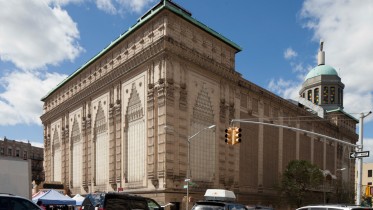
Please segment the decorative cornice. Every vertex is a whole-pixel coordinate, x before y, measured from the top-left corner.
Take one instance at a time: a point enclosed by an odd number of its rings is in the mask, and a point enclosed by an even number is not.
[[[69,99],[63,102],[57,106],[42,115],[40,119],[44,122],[55,118],[73,107],[86,100],[86,98],[97,92],[98,92],[113,84],[117,80],[130,72],[140,65],[144,64],[144,62],[152,58],[161,53],[164,49],[164,39],[162,38],[139,53],[106,75],[100,78],[85,89],[84,89],[77,93]]]
[[[170,55],[176,55],[181,57],[187,60],[192,61],[192,63],[197,64],[212,72],[225,78],[237,84],[241,77],[241,74],[237,72],[233,69],[227,67],[202,54],[175,40],[171,37],[166,35],[165,40],[166,48],[170,53]]]
[[[82,102],[88,97],[106,88],[117,80],[130,72],[150,59],[151,59],[163,52],[172,55],[177,55],[195,63],[207,69],[212,72],[236,83],[240,80],[241,76],[239,73],[199,53],[176,41],[170,37],[166,36],[161,38],[153,44],[141,51],[130,59],[96,81],[86,88],[77,93],[73,96],[52,109],[48,111],[41,116],[41,120],[44,122],[53,119]]]

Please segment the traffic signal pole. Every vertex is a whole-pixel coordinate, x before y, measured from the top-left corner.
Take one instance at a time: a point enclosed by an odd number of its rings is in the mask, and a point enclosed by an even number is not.
[[[342,144],[345,144],[352,147],[357,147],[359,146],[336,138],[335,138],[325,135],[317,133],[310,131],[288,126],[276,124],[261,122],[245,120],[237,119],[232,119],[231,122],[232,123],[236,122],[254,124],[259,124],[271,126],[276,127],[284,128],[296,131],[307,133],[317,136],[325,138],[338,142]]]

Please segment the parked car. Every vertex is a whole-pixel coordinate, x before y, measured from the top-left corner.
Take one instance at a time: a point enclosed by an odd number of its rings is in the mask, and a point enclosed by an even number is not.
[[[311,205],[298,208],[297,210],[373,210],[373,208],[367,207],[363,207],[354,205],[338,204],[335,204],[331,205]]]
[[[260,209],[261,210],[274,210],[272,207],[259,205],[256,205],[252,206],[245,206],[249,209],[247,210],[256,210]]]
[[[42,209],[31,201],[26,198],[20,196],[12,195],[13,194],[0,193],[0,210],[40,210]]]
[[[192,210],[233,210],[231,209],[238,210],[248,210],[246,206],[235,202],[236,198],[234,192],[226,190],[218,189],[207,189],[205,195],[204,194],[205,200],[206,201],[198,201],[192,208]]]
[[[83,201],[81,209],[84,210],[96,210],[95,207],[99,210],[118,210],[116,209],[131,210],[135,209],[138,210],[164,210],[157,202],[152,199],[140,196],[123,193],[113,192],[108,193],[96,193],[88,194]]]

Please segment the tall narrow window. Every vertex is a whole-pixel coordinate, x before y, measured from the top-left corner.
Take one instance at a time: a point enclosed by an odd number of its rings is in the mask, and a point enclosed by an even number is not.
[[[216,146],[215,137],[215,130],[211,129],[206,129],[198,135],[191,139],[190,146],[190,155],[189,170],[191,176],[193,180],[200,181],[204,181],[211,182],[214,178],[216,157],[215,153],[216,151],[215,144]],[[202,130],[200,128],[206,128],[214,123],[214,116],[213,109],[208,89],[206,88],[202,88],[198,95],[196,100],[194,104],[193,111],[191,129],[190,135],[192,135]]]
[[[53,160],[53,180],[56,181],[61,181],[62,179],[62,152],[61,143],[59,139],[59,135],[57,131],[57,125],[54,129],[53,142],[54,153]]]
[[[330,103],[333,104],[335,103],[335,87],[331,87],[330,90]]]
[[[127,136],[127,171],[126,171],[128,182],[135,186],[141,186],[143,181],[146,177],[146,135],[145,130],[146,124],[144,118],[144,110],[140,96],[136,88],[136,84],[133,83],[128,103],[127,112],[128,131]]]
[[[308,90],[308,92],[307,99],[312,102],[312,90]]]
[[[95,173],[96,179],[96,184],[99,185],[104,185],[108,179],[109,163],[109,148],[107,128],[107,122],[104,110],[100,102],[99,101],[95,122],[96,144],[96,169]]]
[[[323,90],[323,102],[324,104],[328,104],[329,102],[328,97],[329,99],[329,90],[327,86],[325,86]]]
[[[372,177],[372,170],[368,170],[368,177]]]
[[[83,163],[82,156],[82,147],[81,134],[79,124],[76,116],[74,116],[74,119],[72,129],[72,135],[71,139],[72,145],[72,172],[72,179],[73,187],[78,187],[81,185],[82,173],[82,161]]]
[[[317,104],[318,106],[319,102],[319,88],[315,88],[314,93],[314,104]]]

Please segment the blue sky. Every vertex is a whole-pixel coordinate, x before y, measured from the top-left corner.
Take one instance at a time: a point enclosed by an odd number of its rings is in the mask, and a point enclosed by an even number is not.
[[[303,1],[287,0],[269,0],[265,1],[255,0],[173,0],[191,12],[193,17],[241,46],[243,50],[236,55],[236,70],[243,74],[244,78],[285,98],[296,99],[301,85],[306,75],[317,63],[316,58],[320,40],[325,41],[326,63],[337,70],[345,85],[344,106],[346,112],[358,118],[360,113],[367,113],[373,109],[373,1],[367,0],[356,1],[352,0],[337,1],[333,0],[307,0]],[[12,1],[0,0],[0,139],[5,136],[9,139],[30,141],[36,145],[43,143],[43,130],[40,119],[42,112],[42,102],[39,100],[65,78],[102,50],[135,23],[137,19],[155,4],[159,0],[24,0]],[[367,150],[373,149],[373,114],[364,119],[364,144]],[[373,158],[366,158],[365,162],[373,162]]]

